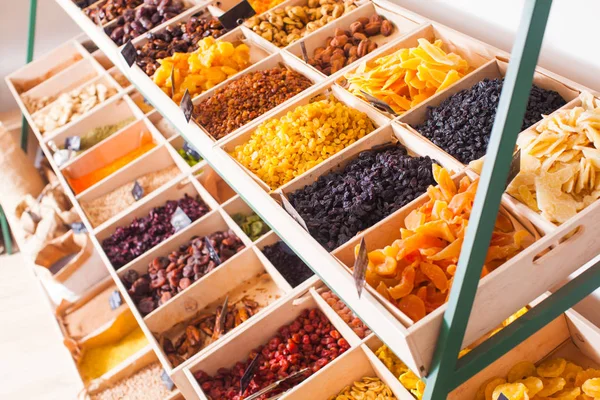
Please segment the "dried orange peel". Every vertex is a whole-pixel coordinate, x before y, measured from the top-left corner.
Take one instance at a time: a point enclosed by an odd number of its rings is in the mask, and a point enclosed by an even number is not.
[[[367,254],[369,262],[366,274],[366,281],[382,295],[414,321],[418,321],[443,304],[447,299],[465,235],[479,180],[471,181],[467,176],[463,177],[457,185],[450,176],[449,172],[434,163],[433,174],[438,186],[430,186],[427,191],[429,199],[426,203],[410,212],[405,219],[405,228],[400,228],[400,238],[382,249],[373,250]],[[526,230],[516,228],[510,218],[503,213],[499,213],[492,236],[482,276],[492,271],[514,256],[533,242],[534,238]],[[354,250],[357,255],[358,245]]]
[[[347,89],[355,95],[364,99],[363,91],[387,103],[396,113],[400,114],[414,107],[423,101],[453,84],[467,74],[470,70],[468,62],[455,53],[446,53],[443,49],[443,43],[440,39],[432,43],[421,37],[418,47],[401,49],[393,53],[368,62],[363,62],[356,70],[345,75],[348,84]]]

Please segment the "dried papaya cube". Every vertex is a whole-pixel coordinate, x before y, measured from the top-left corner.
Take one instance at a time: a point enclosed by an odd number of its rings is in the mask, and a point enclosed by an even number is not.
[[[549,378],[556,378],[561,376],[566,367],[567,363],[566,359],[559,358],[547,360],[540,364],[537,368],[537,372],[540,377]]]
[[[600,378],[592,378],[587,380],[586,380],[581,387],[583,391],[586,395],[591,396],[595,398],[600,398]]]
[[[536,368],[534,364],[528,361],[521,361],[513,366],[508,373],[507,379],[509,383],[512,383],[532,376],[536,376],[537,372]]]
[[[497,386],[494,390],[492,396],[492,400],[498,400],[501,394],[505,396],[509,400],[529,400],[527,392],[527,388],[524,384],[520,383],[508,383]]]
[[[542,381],[545,387],[539,392],[538,392],[537,396],[542,397],[548,397],[562,390],[566,386],[566,382],[563,378],[557,377],[555,378],[542,378]]]

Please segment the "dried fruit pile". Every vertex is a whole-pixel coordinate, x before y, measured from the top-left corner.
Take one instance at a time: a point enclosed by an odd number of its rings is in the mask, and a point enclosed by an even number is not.
[[[428,108],[426,119],[422,124],[414,127],[417,131],[464,164],[483,157],[486,152],[499,101],[504,79],[485,79],[469,89],[461,91],[451,96],[438,106]],[[565,100],[555,91],[546,90],[533,85],[530,94],[525,116],[520,130],[526,129],[542,119],[543,115],[547,115],[566,104]]]
[[[333,396],[328,400],[356,400],[360,399],[381,400],[395,400],[396,398],[389,387],[382,381],[378,378],[374,377],[363,377],[360,381],[356,381],[351,385],[344,388],[338,395]]]
[[[400,114],[410,109],[459,80],[470,71],[468,63],[458,55],[454,53],[446,53],[443,49],[443,42],[439,39],[432,44],[427,39],[418,39],[419,46],[415,48],[404,48],[385,56],[363,63],[353,72],[345,74],[348,85],[348,90],[357,96],[364,99],[363,91],[387,103],[396,113]]]
[[[119,47],[129,41],[167,21],[181,13],[186,8],[182,0],[144,0],[144,5],[135,9],[126,9],[121,16],[116,19],[116,23],[112,24],[105,28],[106,33]]]
[[[266,13],[249,18],[245,23],[246,26],[264,38],[279,47],[285,47],[328,23],[357,8],[353,0],[308,0],[307,4],[303,6],[297,5],[293,6],[289,5]]]
[[[238,399],[249,396],[276,381],[305,368],[309,368],[305,377],[319,370],[350,348],[349,344],[333,326],[324,314],[317,308],[310,310],[306,309],[291,324],[281,327],[278,333],[265,344],[252,351],[246,361],[236,363],[231,369],[220,368],[216,375],[211,377],[203,371],[196,371],[194,375],[206,395],[213,399]],[[255,357],[259,357],[258,365],[255,373],[246,390],[240,395],[240,380],[249,364]],[[268,394],[270,396],[283,392],[290,387],[280,387]]]
[[[275,267],[292,287],[295,287],[302,283],[307,279],[314,275],[313,271],[283,242],[280,241],[272,245],[266,246],[262,251],[267,258]]]
[[[192,222],[209,212],[209,208],[198,195],[194,198],[187,195],[176,201],[170,200],[163,206],[153,208],[147,216],[140,218],[136,218],[127,226],[118,227],[112,235],[102,241],[102,247],[114,268],[117,269],[136,258],[174,234],[175,230],[171,223],[171,217],[179,206]]]
[[[198,16],[192,16],[188,21],[168,26],[161,32],[151,32],[147,34],[147,41],[142,47],[137,50],[137,55],[136,62],[148,76],[152,76],[160,64],[158,60],[171,56],[175,53],[190,53],[196,50],[201,39],[205,37],[210,36],[216,39],[227,32],[218,19],[214,17]]]
[[[425,192],[428,186],[434,183],[432,172],[432,160],[428,157],[410,157],[405,148],[399,145],[378,150],[370,150],[362,152],[342,170],[320,176],[318,180],[290,194],[289,201],[304,220],[312,236],[328,250],[332,251],[349,240],[357,233],[370,227]]]
[[[429,200],[406,216],[404,223],[405,227],[400,229],[400,238],[384,248],[375,250],[368,253],[369,262],[366,274],[366,281],[401,311],[414,321],[418,321],[443,304],[446,300],[451,287],[479,180],[472,181],[467,176],[463,177],[457,187],[447,171],[433,163],[433,175],[439,186],[430,186],[427,190]],[[508,216],[499,212],[484,266],[482,276],[494,270],[533,242],[533,237],[525,230],[517,230]]]
[[[501,393],[510,400],[543,399],[560,399],[564,400],[593,399],[600,397],[600,370],[591,368],[585,370],[580,366],[562,358],[553,358],[542,362],[537,367],[529,361],[522,361],[514,365],[510,370],[506,378],[495,377],[488,380],[481,386],[476,395],[475,400],[486,399],[498,400]]]
[[[160,87],[174,101],[179,104],[187,88],[192,98],[201,93],[212,88],[247,67],[250,63],[250,48],[245,44],[236,45],[226,41],[217,41],[212,37],[207,37],[198,42],[198,50],[191,53],[176,53],[159,61],[160,67],[156,69],[153,78],[154,83]],[[171,78],[173,72],[174,83]]]
[[[355,332],[359,338],[363,339],[371,333],[371,330],[354,314],[342,300],[331,291],[327,290],[321,294],[323,298],[334,310],[351,328]]]
[[[197,317],[186,323],[186,328],[177,338],[172,341],[167,338],[161,338],[160,342],[173,368],[179,365],[201,350],[217,340],[228,332],[237,327],[257,313],[262,307],[256,302],[248,298],[243,298],[237,302],[228,305],[226,315],[222,311],[223,307],[220,304],[215,311],[204,311]],[[221,318],[226,318],[222,330],[221,329]]]
[[[261,14],[274,7],[283,2],[283,0],[249,0],[249,2],[252,7],[255,11],[257,15]]]
[[[161,378],[163,368],[159,362],[154,362],[131,375],[117,382],[112,386],[96,394],[90,395],[90,400],[112,400],[116,399],[139,400],[163,400],[172,395],[172,391],[168,390]]]
[[[301,74],[287,68],[276,67],[271,69],[248,73],[219,89],[209,98],[197,104],[194,109],[194,116],[197,122],[214,138],[218,140],[282,103],[311,86],[312,82]]]
[[[600,198],[600,99],[594,99],[590,93],[580,94],[581,106],[566,110],[561,110],[544,119],[534,130],[530,130],[520,135],[517,143],[521,151],[521,170],[512,182],[506,191],[552,222],[561,224]]]
[[[421,400],[425,389],[425,383],[408,368],[386,345],[382,345],[375,353],[377,356],[396,378],[397,377],[401,384],[408,390],[418,399]]]
[[[231,216],[236,223],[243,231],[253,242],[257,240],[261,237],[266,233],[270,231],[270,228],[256,213],[252,213],[248,215],[238,213]]]
[[[333,97],[297,107],[280,118],[273,118],[259,125],[246,143],[236,146],[230,155],[254,173],[273,189],[280,187],[373,131],[375,127],[366,114],[345,105]]]
[[[380,15],[374,14],[370,18],[364,17],[358,19],[350,25],[350,30],[346,31],[338,27],[334,32],[334,37],[326,38],[325,47],[319,47],[314,50],[312,57],[308,59],[308,63],[327,75],[333,74],[355,61],[363,57],[377,48],[378,44],[368,39],[381,34],[386,37],[391,35],[394,28],[391,22]]]
[[[128,10],[134,11],[133,10],[144,2],[143,0],[107,0],[106,2],[101,2],[96,6],[88,8],[83,12],[97,25],[103,25],[117,18],[122,15]]]
[[[142,315],[146,315],[167,302],[178,293],[184,290],[193,283],[220,266],[211,256],[209,249],[206,245],[204,237],[195,237],[188,243],[181,246],[178,250],[171,252],[168,256],[155,258],[148,266],[147,273],[142,275],[130,268],[124,275],[122,280],[130,295]],[[222,264],[227,260],[242,250],[244,246],[240,239],[231,231],[213,233],[207,236]],[[202,204],[198,207],[208,208]]]

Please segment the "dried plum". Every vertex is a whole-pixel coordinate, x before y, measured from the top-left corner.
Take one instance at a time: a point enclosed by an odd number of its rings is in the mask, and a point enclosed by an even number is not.
[[[262,251],[267,258],[275,267],[292,287],[296,287],[302,283],[307,279],[314,275],[313,271],[282,241],[280,241],[272,245],[266,246]]]

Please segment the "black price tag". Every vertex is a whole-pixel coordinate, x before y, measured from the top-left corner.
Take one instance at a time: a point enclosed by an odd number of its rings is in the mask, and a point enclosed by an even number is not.
[[[109,298],[109,303],[111,310],[115,310],[121,306],[122,304],[122,299],[119,291],[115,289],[111,294]]]
[[[31,217],[32,221],[36,224],[41,221],[41,217],[33,211],[27,210],[26,213]]]
[[[176,92],[175,81],[175,66],[173,66],[171,72],[170,76],[171,84],[171,97],[174,97]]]
[[[183,148],[186,154],[190,155],[192,157],[197,161],[199,161],[201,158],[200,154],[186,141],[184,141]]]
[[[161,379],[163,383],[169,391],[173,390],[174,386],[175,386],[173,382],[165,370],[163,369],[162,373],[161,374]]]
[[[222,15],[218,17],[218,18],[221,23],[227,30],[231,30],[242,24],[245,20],[255,15],[257,11],[255,11],[247,0],[243,0]]]
[[[240,396],[242,396],[255,374],[256,369],[259,364],[259,354],[256,354],[255,358],[251,362],[246,369],[241,379],[240,384]]]
[[[133,197],[136,201],[139,201],[144,195],[144,191],[143,189],[137,180],[135,180],[134,183],[134,185],[131,192]]]
[[[354,264],[353,275],[357,292],[360,299],[362,292],[364,287],[366,278],[366,272],[368,264],[367,251],[365,241],[363,236],[360,243],[359,251]]]
[[[308,63],[308,59],[309,59],[308,55],[304,41],[301,41],[300,44],[301,49],[303,58],[306,63]]]
[[[192,116],[193,112],[193,104],[188,90],[186,88],[186,90],[182,98],[180,105],[181,110],[182,110],[187,122],[189,122]]]
[[[77,152],[78,151],[80,150],[81,146],[81,138],[78,136],[70,136],[65,139],[65,149]]]
[[[135,63],[137,55],[137,51],[131,42],[131,40],[129,40],[124,46],[121,52],[122,55],[129,67],[130,67]]]
[[[283,207],[292,218],[298,223],[308,232],[308,228],[304,220],[291,204],[284,193],[282,191],[280,194]]]
[[[191,224],[192,222],[191,220],[180,207],[177,207],[177,208],[173,214],[170,221],[175,230],[175,232],[177,232],[183,229]]]
[[[513,155],[511,162],[507,179],[505,186],[505,188],[513,181],[520,171],[521,155],[521,151],[519,148]]]
[[[205,245],[208,250],[210,258],[218,265],[220,265],[221,261],[219,256],[217,252],[213,246],[207,235],[204,240],[205,244]]]
[[[390,105],[383,101],[376,98],[363,90],[361,90],[361,92],[372,106],[382,111],[387,112],[393,115],[397,116],[396,112],[394,111]]]
[[[508,398],[502,393],[501,392],[498,398],[498,400],[508,400]]]
[[[87,233],[88,232],[87,229],[83,223],[83,222],[79,221],[81,222],[75,222],[69,225],[75,234],[83,233]]]

